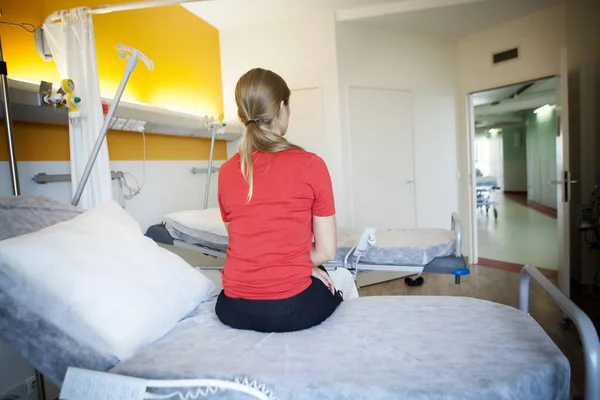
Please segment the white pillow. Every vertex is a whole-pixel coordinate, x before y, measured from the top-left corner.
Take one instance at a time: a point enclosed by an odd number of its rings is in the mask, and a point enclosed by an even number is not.
[[[54,225],[34,233],[17,237],[0,242],[0,271],[13,281],[1,288],[11,295],[25,297],[30,308],[62,329],[76,340],[87,344],[103,354],[110,354],[122,360],[131,356],[144,346],[154,342],[169,332],[177,322],[188,314],[200,303],[212,295],[214,284],[176,255],[162,248],[143,235],[139,225],[123,209],[113,202],[82,214],[74,219]]]
[[[228,237],[228,234],[219,209],[220,208],[210,208],[202,210],[190,210],[173,213],[166,215],[165,219],[167,223],[172,225],[178,230],[191,236],[194,236],[194,231],[198,231],[209,232],[216,235]]]

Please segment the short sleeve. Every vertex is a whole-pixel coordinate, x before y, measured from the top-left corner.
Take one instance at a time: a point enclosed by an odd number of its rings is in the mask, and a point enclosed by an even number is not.
[[[311,162],[309,177],[309,183],[313,190],[314,198],[312,209],[312,213],[314,216],[327,217],[335,214],[335,207],[332,183],[328,169],[323,159],[315,155]]]
[[[224,174],[219,173],[218,178],[218,182],[217,195],[219,207],[223,222],[227,223],[229,222],[228,215],[225,209],[224,204],[224,198],[225,180],[223,177]]]

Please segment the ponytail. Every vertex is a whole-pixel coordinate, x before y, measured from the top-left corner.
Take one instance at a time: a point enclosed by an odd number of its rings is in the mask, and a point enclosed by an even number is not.
[[[254,174],[253,163],[253,151],[268,153],[275,153],[290,149],[304,150],[302,148],[290,143],[282,136],[269,130],[277,119],[281,110],[281,102],[287,108],[291,92],[284,80],[272,71],[256,68],[249,71],[241,77],[236,85],[235,96],[240,121],[246,126],[239,148],[241,172],[249,187],[247,201],[251,200],[253,193]]]
[[[248,203],[251,199],[253,194],[253,151],[271,153],[275,153],[290,149],[294,149],[303,150],[300,146],[294,145],[281,136],[264,129],[259,125],[259,121],[249,120],[246,126],[244,134],[239,146],[240,162],[241,172],[249,187],[247,199]]]

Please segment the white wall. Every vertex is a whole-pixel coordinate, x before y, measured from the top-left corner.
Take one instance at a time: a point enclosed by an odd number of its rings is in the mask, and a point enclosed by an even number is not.
[[[458,48],[459,62],[458,119],[459,135],[458,133],[459,145],[458,157],[461,174],[459,185],[459,195],[460,213],[465,220],[465,227],[472,227],[471,222],[474,210],[470,208],[469,201],[472,194],[469,188],[469,180],[472,172],[467,150],[470,145],[467,110],[469,93],[485,90],[516,83],[560,74],[560,50],[566,43],[566,5],[562,4],[522,17],[463,38],[459,42]],[[492,64],[492,53],[513,48],[519,46],[520,58],[497,65]],[[466,230],[465,244],[472,249],[473,231]]]
[[[502,134],[503,150],[504,180],[502,190],[506,192],[527,192],[527,144],[525,130],[523,127],[504,128]]]
[[[208,161],[147,161],[146,166],[146,181],[140,194],[126,202],[126,209],[129,213],[141,226],[144,231],[151,225],[162,222],[164,215],[171,212],[201,208],[204,200],[206,173],[193,175],[191,171],[193,167],[201,168],[207,167]],[[44,172],[48,174],[70,174],[70,162],[19,162],[20,185],[22,194],[37,194],[52,198],[64,203],[71,203],[71,187],[69,182],[38,184],[30,179],[37,173]],[[142,185],[143,179],[143,163],[139,161],[111,161],[111,169],[131,173]],[[0,167],[0,196],[12,195],[7,162],[1,162]],[[209,201],[209,207],[216,206],[217,173],[212,175]],[[117,181],[113,181],[113,191],[115,200],[119,201],[119,188]],[[135,187],[133,177],[127,176],[128,184]],[[216,166],[220,165],[222,161],[212,163]]]
[[[455,100],[457,67],[456,42],[437,37],[410,36],[347,22],[337,24],[338,62],[340,85],[340,101],[342,109],[342,127],[344,139],[348,137],[347,114],[347,94],[348,86],[401,89],[411,91],[413,99],[414,145],[417,223],[418,227],[449,227],[451,213],[457,211],[456,108]],[[393,178],[394,171],[390,170],[388,176],[376,176],[372,178],[380,185]],[[346,197],[351,196],[351,176],[347,176]],[[388,153],[381,156],[393,159],[396,149],[390,148]],[[350,161],[346,156],[343,167],[350,171]],[[348,154],[348,141],[344,140],[344,154]],[[378,115],[371,116],[375,130]]]
[[[342,169],[342,158],[335,32],[334,13],[322,11],[306,18],[249,26],[242,29],[220,31],[221,60],[225,116],[229,118],[237,115],[234,96],[234,90],[239,77],[252,68],[260,67],[272,70],[284,78],[292,90],[312,88],[319,87],[322,95],[324,137],[316,139],[323,142],[314,144],[316,148],[325,148],[324,153],[320,154],[326,161],[332,177],[335,195],[338,221],[340,225],[345,225],[349,218],[344,195],[344,173]],[[292,94],[291,105],[291,119],[294,120],[294,97]],[[230,148],[230,155],[234,148],[233,144]]]
[[[476,168],[480,170],[483,176],[491,176],[496,177],[499,188],[504,188],[504,164],[503,137],[500,135],[496,135],[480,134],[476,136],[475,141],[476,152],[473,153],[476,158],[475,163]]]
[[[536,114],[530,112],[527,117],[527,165],[528,187],[528,201],[553,209],[557,209],[557,195],[556,186],[549,182],[556,179],[556,154],[557,118],[555,110],[543,110]]]

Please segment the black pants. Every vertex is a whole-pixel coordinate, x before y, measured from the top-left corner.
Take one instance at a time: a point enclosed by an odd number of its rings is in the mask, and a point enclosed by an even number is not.
[[[306,290],[290,298],[278,300],[253,300],[230,298],[221,291],[216,304],[216,313],[221,322],[235,329],[252,330],[262,332],[291,332],[306,329],[320,324],[333,314],[335,310],[343,300],[340,291],[333,295],[323,282],[311,276],[312,283]]]

